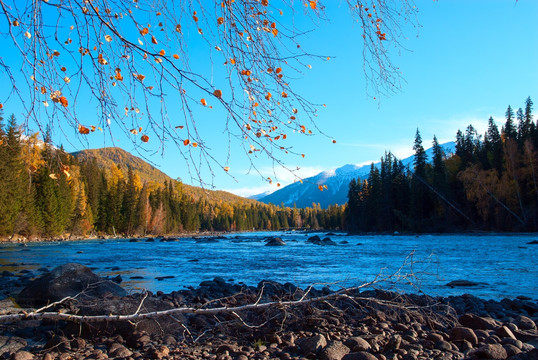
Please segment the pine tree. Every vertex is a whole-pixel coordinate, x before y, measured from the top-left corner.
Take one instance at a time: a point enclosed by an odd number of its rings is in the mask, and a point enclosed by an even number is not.
[[[517,131],[513,123],[514,113],[510,105],[509,105],[507,109],[505,114],[506,120],[506,122],[503,128],[503,132],[504,138],[505,140],[510,139],[516,139],[517,137]]]
[[[7,134],[0,130],[0,190],[0,235],[11,235],[27,228],[27,220],[24,211],[25,197],[27,189],[27,181],[26,174],[22,157],[21,134],[16,122],[15,116],[11,115],[9,120]]]
[[[498,128],[494,121],[493,117],[490,117],[488,121],[488,128],[485,137],[485,143],[488,143],[485,147],[486,154],[490,167],[496,169],[499,175],[501,175],[503,170],[503,148],[501,136],[499,132]]]

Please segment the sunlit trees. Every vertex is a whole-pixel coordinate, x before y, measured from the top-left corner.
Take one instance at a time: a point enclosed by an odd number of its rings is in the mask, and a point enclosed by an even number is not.
[[[226,161],[211,151],[213,146],[199,130],[196,120],[201,113],[216,112],[225,142],[236,141],[255,163],[255,155],[264,154],[279,163],[285,153],[300,153],[287,138],[294,132],[307,135],[318,130],[314,121],[318,107],[295,90],[292,80],[309,69],[311,61],[330,60],[326,55],[301,46],[304,35],[324,21],[327,1],[255,0],[192,1],[186,0],[119,0],[91,0],[75,2],[67,0],[36,1],[24,0],[0,0],[3,15],[0,24],[0,33],[17,56],[0,62],[0,67],[13,86],[12,97],[23,103],[26,112],[25,125],[34,121],[42,132],[47,126],[68,136],[77,131],[83,138],[99,130],[109,133],[115,128],[121,128],[136,145],[150,141],[153,149],[173,143],[191,168],[194,177],[201,177],[200,166],[206,164],[212,173],[214,165],[228,171]],[[412,0],[384,1],[348,0],[350,16],[360,24],[360,31],[352,36],[362,40],[364,71],[373,97],[399,89],[401,72],[389,56],[389,49],[401,48],[404,26],[417,24],[417,10]],[[97,109],[94,119],[82,116],[89,104]]]

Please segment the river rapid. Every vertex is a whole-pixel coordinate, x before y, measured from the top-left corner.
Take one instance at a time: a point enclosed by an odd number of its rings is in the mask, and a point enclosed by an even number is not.
[[[131,291],[147,290],[168,292],[196,286],[202,281],[220,277],[231,282],[255,285],[264,280],[293,283],[302,287],[314,284],[318,287],[329,285],[332,289],[359,285],[378,279],[373,287],[438,296],[460,295],[467,293],[483,298],[498,300],[507,297],[525,296],[534,299],[538,299],[538,245],[528,244],[538,238],[538,234],[489,234],[397,235],[371,235],[349,236],[342,234],[329,235],[318,233],[321,238],[329,237],[338,245],[322,246],[309,243],[307,239],[317,233],[291,232],[259,232],[230,234],[210,239],[181,238],[174,242],[146,241],[131,242],[127,239],[91,240],[64,242],[44,242],[28,243],[25,247],[18,244],[0,244],[0,271],[19,272],[26,269],[38,274],[40,268],[51,268],[70,262],[76,262],[90,267],[101,276],[122,276],[122,286]],[[278,235],[286,242],[286,246],[265,246],[265,238]],[[450,287],[445,285],[454,280],[468,280],[477,285]]]

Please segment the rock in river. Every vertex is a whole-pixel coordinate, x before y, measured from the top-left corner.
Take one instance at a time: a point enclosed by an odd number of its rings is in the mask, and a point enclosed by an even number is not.
[[[69,263],[58,267],[31,282],[21,291],[16,300],[18,304],[25,306],[42,306],[62,299],[69,296],[74,296],[81,293],[80,298],[84,298],[101,297],[107,294],[122,296],[127,294],[125,290],[113,282],[100,277],[92,272],[90,268],[77,263]]]
[[[273,237],[267,241],[265,245],[268,246],[283,246],[287,244],[279,237]]]

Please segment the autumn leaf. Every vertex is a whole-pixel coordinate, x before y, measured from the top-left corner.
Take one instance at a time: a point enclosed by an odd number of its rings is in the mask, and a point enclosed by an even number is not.
[[[177,60],[178,59],[180,58],[178,54],[173,54],[173,58]]]
[[[183,142],[184,146],[185,146],[189,145],[190,141],[189,139],[185,139]]]
[[[140,30],[140,34],[143,36],[147,35],[149,33],[149,29],[147,28],[142,28],[144,29]]]
[[[67,101],[66,97],[62,96],[59,98],[59,102],[65,107],[69,106],[68,105],[68,99]]]
[[[274,37],[276,37],[278,34],[278,30],[275,28],[274,27],[271,31]]]
[[[287,98],[288,96],[289,95],[285,92],[282,92],[282,96],[283,98]]]
[[[163,48],[161,51],[160,49],[159,55],[164,56],[165,55],[165,51]]]
[[[222,169],[224,169],[224,171],[228,172],[230,168],[227,166],[226,166]]]
[[[152,36],[151,41],[153,44],[158,44],[158,42],[156,38],[154,37],[156,36]]]
[[[263,6],[268,6],[268,0],[262,0],[261,3]]]
[[[333,139],[332,142],[334,145],[336,142],[336,140]]]
[[[310,4],[311,9],[315,10],[317,7],[317,1],[309,1],[309,6]]]
[[[276,68],[275,73],[279,74],[280,73],[282,72],[282,68],[281,67],[277,67],[279,68]]]
[[[195,142],[194,141],[191,145],[194,147],[198,147],[198,144]]]
[[[85,135],[90,133],[90,132],[89,128],[86,127],[82,125],[79,125],[78,130],[78,131],[80,134],[84,134]]]
[[[111,42],[112,40],[112,36],[110,35],[105,35],[105,39],[107,42]]]
[[[149,140],[149,136],[144,134],[144,135],[141,136],[141,141],[147,143]]]
[[[218,19],[217,17],[217,21],[218,25],[222,25],[224,23],[224,19],[223,17],[219,17]]]
[[[201,101],[200,101],[203,106],[207,106],[207,103],[205,99],[203,98],[202,97]]]
[[[49,173],[49,177],[55,180],[59,179],[60,175],[60,174],[51,173],[50,175]]]
[[[321,191],[325,190],[324,189],[322,185],[318,185],[318,189]]]
[[[216,98],[221,98],[222,96],[222,91],[217,89],[217,90],[214,91],[214,96],[218,97]]]
[[[131,129],[130,131],[133,135],[137,135],[138,134],[138,130],[136,129]]]
[[[272,96],[272,95],[269,91],[266,96],[265,95],[266,100],[270,100]]]

